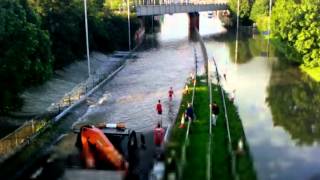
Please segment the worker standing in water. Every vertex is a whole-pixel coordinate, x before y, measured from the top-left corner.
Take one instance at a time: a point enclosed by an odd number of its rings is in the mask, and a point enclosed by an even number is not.
[[[162,125],[162,105],[160,99],[159,99],[157,104],[156,107],[157,114],[160,116],[160,121]]]
[[[164,133],[165,132],[163,127],[162,129],[160,122],[158,122],[158,123],[154,130],[154,142],[156,146],[161,146],[162,142],[163,144]]]
[[[168,92],[169,97],[169,101],[172,101],[173,96],[174,92],[172,87],[171,86]]]

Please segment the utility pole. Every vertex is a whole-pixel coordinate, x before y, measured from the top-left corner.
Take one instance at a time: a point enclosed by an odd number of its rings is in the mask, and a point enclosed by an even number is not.
[[[267,52],[269,58],[269,51],[270,43],[271,29],[271,22],[272,8],[272,0],[269,0],[269,15],[268,30],[268,37]]]
[[[271,22],[272,8],[272,0],[269,0],[269,20],[268,25],[269,35],[270,37],[271,26]]]
[[[238,0],[237,9],[237,25],[236,29],[237,27],[236,34],[236,42],[235,57],[235,61],[237,65],[238,53],[238,43],[239,29],[239,21],[240,7],[240,0]]]
[[[131,51],[131,36],[130,21],[130,0],[127,0],[127,7],[128,21],[128,41],[129,51]]]
[[[86,49],[87,53],[88,69],[88,75],[90,78],[91,74],[91,70],[90,66],[91,66],[90,62],[89,49],[88,34],[88,29],[87,14],[87,4],[86,0],[84,0],[84,7],[85,21],[85,25],[86,41]]]

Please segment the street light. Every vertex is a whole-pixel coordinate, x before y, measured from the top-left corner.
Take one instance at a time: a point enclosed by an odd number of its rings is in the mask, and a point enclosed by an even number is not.
[[[270,42],[271,28],[271,22],[272,8],[272,0],[269,0],[269,14],[268,29],[268,36],[267,51],[268,53],[267,54],[269,58],[269,52]]]
[[[85,21],[85,25],[86,41],[86,49],[87,53],[88,69],[88,75],[90,78],[91,74],[90,62],[89,49],[88,34],[88,29],[87,14],[87,4],[86,0],[84,0],[84,7]]]
[[[131,51],[131,37],[130,22],[130,0],[127,0],[127,7],[128,21],[128,39],[129,43],[128,41],[129,47],[129,51]]]
[[[240,8],[240,0],[238,0],[237,3],[237,25],[236,29],[237,27],[236,34],[236,42],[235,57],[235,61],[237,65],[238,55],[238,43],[239,29],[239,22]]]

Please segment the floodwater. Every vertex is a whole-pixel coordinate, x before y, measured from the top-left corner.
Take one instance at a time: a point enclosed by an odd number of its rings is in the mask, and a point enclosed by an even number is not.
[[[221,22],[215,18],[207,18],[206,12],[200,14],[200,33],[204,36],[209,57],[214,57],[218,64],[220,72],[225,73],[226,77],[223,84],[228,92],[235,90],[235,100],[245,131],[259,179],[320,179],[320,148],[319,144],[320,136],[319,110],[320,100],[320,85],[310,79],[296,68],[283,63],[284,58],[275,54],[272,45],[268,53],[267,42],[262,37],[240,34],[239,46],[237,57],[235,53],[235,33],[229,33],[221,26]],[[200,47],[188,39],[188,18],[186,14],[175,14],[162,17],[160,32],[156,33],[154,38],[147,34],[147,41],[143,48],[136,54],[137,58],[129,60],[125,68],[87,100],[89,107],[79,119],[75,119],[74,127],[83,124],[94,124],[104,122],[125,122],[127,127],[140,131],[150,131],[160,119],[166,127],[173,120],[178,110],[182,89],[189,75],[194,69],[194,48],[200,56]],[[62,139],[60,144],[55,147],[59,151],[66,153],[74,147],[75,136],[71,133]],[[161,118],[156,113],[155,108],[158,98],[162,101],[164,112]],[[172,86],[175,92],[173,103],[168,102],[168,89]],[[269,53],[270,57],[266,57]]]
[[[114,123],[121,122],[125,122],[128,127],[140,131],[152,130],[160,119],[165,127],[174,120],[180,104],[182,90],[190,73],[194,72],[194,51],[200,59],[201,57],[200,45],[189,40],[189,20],[187,14],[175,14],[173,15],[166,15],[160,18],[161,23],[160,32],[155,33],[155,38],[147,34],[147,40],[141,50],[136,54],[138,58],[133,60],[110,82],[103,87],[101,93],[91,99],[95,103],[89,107],[88,111],[75,124],[79,124],[109,122]],[[164,110],[162,117],[156,115],[155,106],[159,98],[161,100]],[[204,27],[202,33],[209,34],[221,31],[225,28],[220,27],[213,29],[208,29],[205,24],[200,24]],[[175,94],[173,102],[168,102],[168,90],[172,86]]]
[[[171,16],[164,16],[160,32],[155,34],[156,38],[152,40],[153,36],[148,35],[149,40],[136,55],[139,57],[130,61],[128,65],[111,81],[104,86],[100,92],[90,99],[93,103],[88,110],[75,124],[80,124],[108,122],[112,123],[125,122],[127,127],[139,131],[152,130],[158,121],[162,121],[164,126],[168,125],[174,119],[178,109],[182,90],[189,74],[193,71],[194,63],[194,44],[188,40],[188,18],[186,14],[179,14]],[[162,116],[156,115],[155,106],[159,98],[164,108]],[[173,102],[168,102],[168,90],[172,86],[175,94]],[[176,32],[175,29],[178,29],[179,34],[175,36],[167,32]],[[175,21],[177,26],[172,26]]]
[[[82,125],[88,124],[113,123],[124,122],[129,129],[133,129],[137,132],[151,132],[160,120],[165,128],[174,121],[180,104],[183,89],[191,72],[194,72],[194,54],[196,50],[200,59],[200,45],[189,40],[189,36],[188,27],[189,23],[187,14],[177,14],[175,15],[167,15],[161,18],[161,23],[160,32],[148,36],[146,41],[137,53],[135,53],[136,58],[128,60],[126,66],[114,78],[104,85],[93,95],[87,99],[89,106],[86,112],[73,124],[73,128],[78,128]],[[54,148],[56,152],[61,156],[69,156],[75,152],[74,147],[76,135],[72,133],[68,133]],[[152,166],[153,160],[153,154],[142,161],[150,167],[138,168],[140,179],[147,179],[149,170]],[[161,100],[163,111],[161,116],[156,113],[156,103]],[[168,99],[168,91],[171,86],[174,91],[174,97],[171,103]],[[174,32],[173,34],[168,32]]]
[[[285,58],[275,53],[274,49],[271,45],[268,52],[268,42],[263,37],[246,33],[240,33],[239,37],[238,55],[235,54],[236,43],[234,31],[213,37],[206,37],[205,39],[209,57],[215,57],[221,74],[226,74],[226,79],[222,83],[229,93],[235,90],[235,101],[244,126],[246,135],[254,161],[258,179],[298,179],[320,179],[320,117],[319,113],[320,97],[320,84],[310,79],[307,75],[300,72],[298,68],[285,63]]]
[[[119,73],[87,98],[86,104],[81,105],[69,114],[54,128],[46,136],[38,138],[36,143],[26,150],[22,151],[8,167],[12,167],[17,168],[16,164],[20,164],[30,158],[30,154],[38,149],[43,149],[41,151],[54,150],[53,157],[68,158],[78,152],[75,146],[76,136],[70,128],[76,128],[84,124],[88,124],[124,122],[128,128],[141,132],[148,132],[154,128],[158,121],[162,121],[162,125],[166,126],[173,121],[178,110],[182,95],[182,91],[189,75],[194,71],[194,56],[196,52],[198,58],[201,58],[200,45],[189,40],[189,22],[187,14],[177,14],[175,15],[167,15],[161,18],[161,30],[153,35],[147,35],[147,40],[136,54],[134,58],[127,60],[126,65]],[[162,117],[156,114],[155,107],[159,98],[163,106],[163,113]],[[168,103],[168,89],[173,86],[174,94],[173,102]],[[9,168],[2,172],[4,175],[9,174],[14,171]],[[37,167],[30,167],[33,169],[37,171]],[[176,35],[168,33],[174,31]],[[108,68],[104,64],[102,68]],[[57,175],[53,171],[52,175]],[[151,162],[153,158],[149,158]]]
[[[79,60],[61,69],[55,71],[52,78],[43,84],[38,86],[28,88],[20,95],[23,100],[23,105],[20,110],[12,112],[10,116],[0,116],[0,139],[25,124],[31,124],[33,119],[39,119],[40,115],[54,113],[60,109],[63,109],[71,103],[77,100],[95,85],[99,79],[101,79],[112,72],[112,71],[123,62],[122,58],[117,57],[113,57],[119,53],[118,51],[111,55],[107,55],[97,52],[91,52],[91,61],[92,76],[88,79],[87,68],[87,60]],[[33,133],[22,135],[21,138],[27,138]]]

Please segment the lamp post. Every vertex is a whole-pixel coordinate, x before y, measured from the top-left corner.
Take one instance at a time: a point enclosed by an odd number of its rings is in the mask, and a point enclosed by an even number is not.
[[[240,7],[240,0],[238,0],[237,5],[237,23],[236,38],[236,42],[235,57],[235,61],[237,65],[238,53],[238,43],[239,29],[239,21]]]
[[[130,0],[127,0],[127,7],[128,21],[128,39],[129,43],[128,41],[129,50],[130,52],[131,48],[131,36],[130,21]]]
[[[267,54],[269,58],[269,53],[270,41],[271,27],[271,22],[272,8],[272,0],[269,0],[269,14],[268,29],[268,38],[267,51],[268,53]]]
[[[91,74],[90,62],[89,49],[88,34],[88,29],[87,14],[87,4],[86,0],[84,0],[84,7],[85,21],[85,25],[86,41],[86,49],[87,53],[88,69],[88,75],[90,78]]]
[[[271,25],[270,26],[271,22],[272,8],[272,0],[269,0],[269,20],[268,25],[269,35],[270,37]]]

